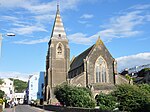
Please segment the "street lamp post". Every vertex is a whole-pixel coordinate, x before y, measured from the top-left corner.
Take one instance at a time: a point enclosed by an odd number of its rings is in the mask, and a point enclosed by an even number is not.
[[[0,32],[0,56],[1,58],[2,50],[2,41],[3,37],[1,36],[3,36]],[[7,33],[6,36],[15,36],[15,34],[13,33]]]

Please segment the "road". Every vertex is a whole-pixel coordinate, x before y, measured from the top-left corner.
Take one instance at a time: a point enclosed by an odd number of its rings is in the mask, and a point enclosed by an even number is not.
[[[15,106],[14,108],[7,108],[3,111],[6,112],[49,112],[51,111],[46,111],[42,109],[34,107],[32,107],[28,105],[17,105],[19,106]]]

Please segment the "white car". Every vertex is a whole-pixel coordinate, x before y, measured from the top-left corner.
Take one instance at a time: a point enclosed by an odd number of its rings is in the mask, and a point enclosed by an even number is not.
[[[19,104],[23,104],[23,99],[20,99],[19,102]]]

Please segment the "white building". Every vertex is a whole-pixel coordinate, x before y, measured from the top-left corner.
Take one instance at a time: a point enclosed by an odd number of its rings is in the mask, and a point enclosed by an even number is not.
[[[39,75],[34,75],[30,76],[28,84],[28,104],[30,104],[32,100],[36,100],[37,98],[38,88],[38,84],[39,80],[37,79],[39,79]]]
[[[16,104],[23,104],[24,102],[25,92],[21,93],[15,93],[15,100]]]
[[[145,68],[150,68],[150,64],[145,64],[147,65],[136,66],[132,68],[129,68],[128,70],[129,74],[134,73],[136,73]]]
[[[5,96],[8,101],[14,100],[12,99],[15,98],[14,88],[13,83],[14,82],[9,79],[3,79],[3,81],[4,81],[2,85],[0,85],[0,90],[4,91],[5,92]]]

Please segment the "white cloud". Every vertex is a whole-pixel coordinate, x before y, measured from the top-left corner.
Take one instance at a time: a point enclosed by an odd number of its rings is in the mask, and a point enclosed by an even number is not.
[[[22,18],[11,16],[3,16],[2,15],[1,20],[5,21],[7,20],[8,22],[6,24],[8,23],[12,25],[13,26],[9,29],[7,29],[7,32],[14,32],[14,33],[19,35],[32,34],[34,32],[41,32],[39,31],[43,32],[47,32],[47,31],[43,24],[40,23],[44,17],[46,18],[45,21],[47,18],[44,16],[40,16],[42,17],[37,16],[36,20],[39,22],[36,23],[35,21],[35,25],[31,25],[34,24],[34,23],[31,24],[30,22],[26,21],[24,21],[24,18]],[[53,16],[48,17],[50,18]]]
[[[79,20],[78,22],[82,24],[85,24],[89,22],[87,21]]]
[[[150,64],[150,52],[146,52],[148,53],[141,53],[133,55],[121,57],[120,58],[116,58],[118,65],[118,70],[120,71],[126,68],[129,68],[137,66],[146,64]]]
[[[150,21],[150,15],[147,15],[146,17],[147,21]]]
[[[2,19],[10,21],[18,21],[18,18],[13,16],[1,16],[1,20]]]
[[[141,30],[137,30],[138,26],[140,26],[146,22],[148,22],[148,18],[149,16],[145,14],[144,16],[143,11],[132,11],[130,12],[126,12],[125,14],[125,12],[118,16],[114,17],[113,17],[110,19],[108,24],[102,25],[101,26],[102,30],[91,36],[87,37],[86,34],[80,33],[82,32],[76,33],[71,35],[71,42],[79,44],[86,44],[84,45],[90,44],[95,42],[95,41],[98,37],[99,36],[101,37],[103,41],[108,42],[112,40],[114,38],[127,38],[135,36],[141,33],[143,31]],[[81,37],[76,37],[73,35],[77,35],[75,34],[80,34],[79,36],[83,37],[82,38],[83,39],[78,39],[78,40],[75,38],[79,38]],[[86,40],[84,43],[83,40]],[[69,35],[68,37],[70,38]]]
[[[140,11],[137,9],[144,9],[149,8],[149,4],[145,4],[147,5],[142,5],[134,6],[134,11],[126,12],[124,12],[118,16],[114,17],[113,17],[109,20],[108,24],[102,25],[101,24],[102,30],[88,37],[87,36],[87,35],[80,32],[67,36],[70,38],[71,42],[75,43],[77,42],[80,44],[90,44],[95,42],[99,35],[101,36],[102,40],[107,42],[112,40],[114,38],[125,38],[135,36],[143,31],[137,30],[138,26],[143,24],[145,22],[150,21],[150,15],[147,14],[140,10]],[[47,31],[44,24],[48,21],[50,21],[55,17],[54,12],[56,11],[56,7],[57,1],[52,1],[47,3],[41,2],[38,1],[40,0],[10,0],[12,1],[8,2],[5,0],[1,0],[0,2],[1,6],[6,7],[12,7],[14,8],[19,7],[25,9],[29,13],[33,13],[34,15],[35,16],[31,15],[32,19],[30,17],[30,20],[36,25],[31,25],[30,21],[26,22],[25,23],[24,18],[14,17],[6,16],[2,17],[10,21],[13,21],[11,25],[15,26],[8,30],[10,31],[20,35],[29,34],[31,34],[38,31],[39,32],[45,32]],[[62,11],[70,9],[77,9],[76,6],[82,1],[80,0],[62,0],[60,1],[60,5],[61,11]],[[80,17],[83,19],[89,19],[95,17],[91,14],[84,14]],[[86,21],[79,21],[77,22],[84,24],[88,24],[85,26],[88,27],[92,25],[86,23],[88,22]],[[83,39],[75,39],[80,37],[75,37],[75,35],[83,37],[81,38]],[[82,41],[85,40],[85,42]]]
[[[140,15],[143,13],[139,11],[132,11],[134,12],[130,12],[120,16],[111,18],[110,21],[110,22],[106,27],[106,25],[102,27],[106,28],[98,33],[107,40],[111,40],[113,38],[122,38],[131,37],[136,35],[140,33],[141,31],[136,30],[137,26],[143,24],[144,22],[144,16]]]
[[[150,39],[150,37],[144,37],[146,38],[140,38],[136,40],[138,41],[144,41]]]
[[[19,79],[24,81],[28,81],[29,75],[33,75],[31,74],[24,73],[16,72],[0,72],[0,78],[12,78]]]
[[[13,16],[7,16],[9,15],[5,16],[1,16],[1,21],[5,21],[4,22],[8,21],[6,24],[8,23],[14,26],[23,26],[31,24],[32,23],[30,23],[26,21],[25,22],[25,18],[20,18],[16,16],[17,17]]]
[[[94,17],[92,14],[84,14],[79,18],[86,19],[90,19]]]
[[[139,4],[137,5],[136,5],[130,8],[131,9],[141,10],[150,8],[150,4]]]
[[[8,8],[20,7],[21,6],[25,3],[31,1],[29,0],[10,0],[9,2],[6,0],[0,0],[0,3],[1,7]]]
[[[18,28],[14,28],[10,29],[10,31],[15,33],[16,34],[23,35],[28,34],[32,34],[34,32],[41,32],[39,31],[43,32],[47,32],[46,28],[42,27],[44,26],[38,25],[34,25],[36,26],[23,26]]]
[[[37,44],[47,42],[49,41],[49,38],[46,37],[46,38],[34,40],[26,40],[16,41],[12,43],[19,44],[28,44],[26,45],[33,44]]]
[[[54,12],[56,9],[56,2],[51,2],[47,3],[38,3],[40,4],[27,3],[22,6],[20,6],[32,13],[37,14],[44,14],[50,12]]]
[[[48,21],[49,22],[54,21],[55,15],[51,14],[42,14],[44,15],[40,15],[34,16],[34,17],[38,23],[46,23],[46,25]]]
[[[38,14],[42,14],[47,13],[48,15],[48,13],[56,11],[56,7],[57,1],[53,0],[50,2],[41,2],[38,0],[10,0],[9,2],[5,0],[2,0],[0,1],[1,7],[6,8],[18,8],[16,7],[22,8],[31,12],[31,13]],[[63,11],[67,9],[72,9],[76,8],[77,4],[82,0],[61,0],[60,3],[61,11]]]
[[[32,13],[38,14],[42,14],[47,13],[47,14],[51,12],[55,12],[56,11],[56,7],[57,1],[53,1],[55,0],[52,1],[47,3],[35,3],[37,4],[31,3],[27,3],[22,6],[24,8],[28,10]],[[62,0],[60,1],[60,5],[61,11],[63,11],[69,9],[76,9],[77,4],[82,0]]]
[[[12,0],[8,2],[9,1],[4,0],[0,0],[0,8],[12,10],[12,12],[15,13],[16,17],[10,16],[5,16],[1,17],[1,21],[2,21],[6,22],[5,26],[10,25],[11,23],[12,27],[6,31],[10,31],[20,35],[29,34],[31,34],[35,32],[46,32],[47,23],[48,22],[52,22],[54,18],[56,11],[56,9],[57,1],[53,0],[49,2],[43,2],[39,0]],[[76,7],[79,3],[82,0],[61,0],[60,3],[60,11],[64,11],[70,9],[77,9]],[[20,8],[21,9],[20,12],[14,12],[13,11],[14,10],[16,11],[16,8]],[[27,19],[26,14],[28,14],[28,18]],[[7,20],[8,22],[5,21]],[[45,25],[46,27],[44,27]],[[33,24],[35,25],[32,25]]]
[[[93,43],[93,39],[95,39],[90,37],[88,38],[87,39],[87,35],[82,33],[74,33],[76,34],[72,34],[68,36],[69,41],[72,43],[80,44],[89,45]]]
[[[63,11],[69,9],[73,9],[77,10],[77,5],[83,0],[60,0],[60,9]]]

